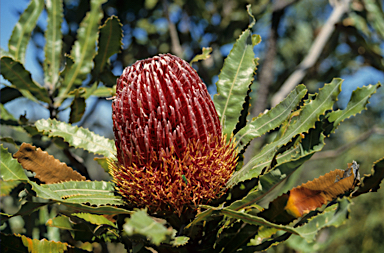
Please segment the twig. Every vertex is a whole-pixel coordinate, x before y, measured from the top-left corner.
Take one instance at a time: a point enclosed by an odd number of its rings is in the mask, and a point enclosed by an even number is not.
[[[164,13],[168,22],[169,29],[172,45],[172,53],[181,58],[183,55],[183,51],[179,41],[179,39],[176,27],[174,23],[170,20],[168,9],[168,5],[167,0],[163,0],[163,7]]]
[[[317,153],[316,153],[312,156],[311,160],[315,160],[329,158],[333,158],[338,156],[343,153],[352,148],[357,144],[367,139],[373,134],[377,134],[384,135],[384,129],[375,126],[368,131],[360,135],[359,137],[352,141],[334,150],[325,151]]]
[[[328,40],[335,29],[335,26],[339,21],[344,14],[349,10],[349,6],[350,0],[336,0],[338,1],[331,1],[334,2],[334,8],[330,16],[327,21],[322,28],[320,32],[314,41],[307,55],[297,68],[289,77],[284,83],[280,89],[272,98],[271,102],[273,106],[277,105],[288,94],[304,77],[309,69],[315,64],[324,48]]]

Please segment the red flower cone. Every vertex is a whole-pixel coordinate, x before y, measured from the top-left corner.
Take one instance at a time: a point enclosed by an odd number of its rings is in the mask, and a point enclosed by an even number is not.
[[[166,54],[139,61],[131,66],[126,68],[117,82],[116,95],[112,105],[115,141],[117,149],[117,162],[113,163],[111,172],[118,191],[125,198],[127,203],[139,207],[146,207],[153,211],[163,210],[181,213],[183,209],[189,206],[195,207],[199,204],[206,203],[222,195],[225,184],[233,172],[237,164],[237,154],[232,143],[226,143],[226,139],[223,135],[218,116],[211,98],[204,84],[194,69],[183,60],[170,54]]]

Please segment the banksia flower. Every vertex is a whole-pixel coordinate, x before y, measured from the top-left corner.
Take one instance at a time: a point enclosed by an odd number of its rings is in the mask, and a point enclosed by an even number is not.
[[[126,199],[127,203],[140,207],[147,207],[152,211],[160,210],[181,213],[184,208],[207,202],[222,195],[225,184],[233,172],[237,164],[237,155],[232,144],[226,143],[226,139],[223,135],[218,116],[211,98],[204,84],[196,72],[188,63],[173,55],[167,54],[139,61],[131,66],[126,68],[117,82],[116,95],[112,105],[113,111],[113,122],[118,161],[112,164],[111,172],[118,191]]]

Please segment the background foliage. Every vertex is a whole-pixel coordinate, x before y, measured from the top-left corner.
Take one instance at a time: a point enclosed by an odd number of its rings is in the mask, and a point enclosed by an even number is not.
[[[93,160],[94,155],[78,149],[72,150],[55,138],[55,146],[42,136],[32,134],[37,129],[27,128],[28,133],[3,121],[31,122],[54,115],[61,120],[75,123],[112,139],[110,115],[110,102],[104,98],[111,95],[108,88],[114,85],[123,68],[138,60],[160,53],[171,52],[189,61],[205,47],[212,47],[212,58],[193,64],[213,95],[215,88],[211,84],[215,83],[224,59],[228,54],[233,42],[249,24],[245,6],[248,1],[178,1],[172,2],[151,0],[143,1],[110,1],[102,4],[103,17],[99,17],[102,25],[112,15],[116,15],[123,25],[124,36],[122,40],[123,50],[107,52],[109,62],[94,69],[92,77],[84,75],[78,83],[91,90],[96,78],[105,85],[104,90],[98,90],[102,95],[90,98],[82,96],[80,90],[64,103],[61,111],[49,111],[34,102],[27,102],[16,89],[2,85],[1,96],[2,143],[14,154],[15,146],[24,141],[42,147],[57,158],[80,171],[84,171],[84,167],[98,168],[88,172],[88,177],[94,180],[107,179],[108,175]],[[261,35],[263,42],[254,49],[260,64],[251,94],[252,114],[249,118],[256,116],[266,108],[270,108],[273,98],[306,57],[312,53],[311,46],[327,23],[336,6],[332,6],[328,1],[259,1],[251,7],[257,22],[252,31]],[[312,65],[305,69],[305,75],[299,82],[305,83],[310,92],[314,92],[325,82],[330,82],[333,77],[339,76],[346,79],[343,85],[343,92],[336,106],[344,108],[351,92],[358,86],[375,83],[384,77],[383,40],[383,6],[379,0],[347,1],[349,9],[331,27],[329,40],[324,41],[318,57]],[[358,163],[369,165],[361,168],[362,174],[370,172],[370,165],[383,155],[383,142],[384,124],[383,119],[384,97],[383,88],[371,100],[370,109],[344,122],[326,142],[325,150],[317,154],[289,179],[283,187],[287,190],[332,169],[345,167],[346,163],[357,159]],[[384,246],[382,240],[384,224],[380,217],[383,206],[383,191],[356,200],[351,213],[353,219],[335,232],[332,227],[319,233],[317,243],[308,244],[298,237],[292,236],[287,243],[271,249],[270,252],[286,252],[288,247],[293,251],[311,252],[315,251],[354,252],[372,252]],[[80,23],[91,8],[88,0],[71,1],[64,1],[62,14],[65,20],[62,25],[63,40],[61,56],[72,54],[71,49],[76,41],[81,37]],[[33,226],[45,224],[46,217],[55,217],[54,211],[46,209],[45,213],[34,213],[27,219],[14,219],[11,229],[13,233],[22,233],[34,238],[40,238],[46,234],[54,238],[58,236],[54,227],[36,231]],[[31,42],[35,47],[35,64],[46,70],[44,63],[44,45],[50,38],[43,39],[45,29],[44,23],[38,22],[32,33]],[[2,209],[9,213],[17,209],[17,196],[11,192],[11,197],[1,198]],[[275,133],[271,134],[250,146],[255,154],[261,146],[272,139]],[[16,108],[21,102],[29,107],[25,116],[15,115]],[[41,85],[45,82],[42,72],[33,74]],[[71,63],[69,57],[61,57],[60,66]],[[71,108],[84,108],[75,113]],[[24,48],[20,57],[25,53],[26,45],[22,44]],[[40,92],[30,90],[34,95]],[[13,145],[12,140],[18,140]]]

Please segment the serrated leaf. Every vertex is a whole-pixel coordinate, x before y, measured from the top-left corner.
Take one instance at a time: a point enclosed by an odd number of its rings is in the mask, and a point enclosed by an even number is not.
[[[35,125],[38,130],[47,134],[51,137],[60,137],[70,144],[69,145],[77,148],[81,148],[95,154],[106,156],[104,157],[114,158],[116,154],[116,150],[114,141],[98,135],[86,129],[68,124],[67,123],[54,120],[50,119],[43,119],[36,121]]]
[[[374,163],[373,167],[371,170],[372,173],[369,175],[365,175],[362,179],[360,184],[356,192],[352,193],[352,196],[355,197],[368,192],[377,192],[378,189],[380,189],[380,185],[382,182],[384,178],[384,157]]]
[[[34,177],[47,184],[49,184],[67,181],[73,180],[76,181],[84,181],[86,178],[66,165],[65,163],[61,162],[39,148],[26,143],[23,143],[18,151],[14,155],[14,156],[22,166],[25,169],[35,173]]]
[[[210,53],[212,52],[212,48],[210,47],[203,47],[202,50],[202,54],[199,54],[194,57],[190,62],[190,66],[191,65],[195,62],[197,62],[201,60],[205,60],[209,58],[211,56]]]
[[[63,17],[63,10],[62,1],[52,0],[47,0],[46,5],[48,16],[47,25],[47,29],[45,33],[45,39],[46,41],[44,51],[45,51],[44,70],[45,77],[44,78],[44,82],[53,90],[58,86],[60,65],[61,61],[62,41],[61,25]]]
[[[243,128],[235,135],[235,142],[240,151],[243,150],[246,145],[248,145],[251,140],[264,134],[274,129],[283,123],[295,108],[304,96],[307,90],[304,85],[299,85],[280,103],[265,114],[261,114],[259,117],[255,118]]]
[[[287,127],[284,135],[278,140],[267,145],[245,165],[238,171],[233,174],[233,175],[227,183],[227,188],[228,188],[240,182],[260,176],[262,169],[270,166],[270,162],[278,149],[287,143],[292,140],[292,138],[301,133],[305,132],[314,127],[320,116],[324,114],[327,110],[332,109],[334,103],[337,99],[337,97],[340,92],[340,87],[343,79],[334,79],[331,83],[323,85],[325,86],[320,89],[318,94],[315,99],[308,102],[303,106],[295,122]]]
[[[109,58],[113,55],[120,52],[122,44],[122,36],[123,38],[122,29],[122,25],[119,20],[117,16],[110,16],[105,22],[99,29],[100,36],[99,34],[98,50],[96,55],[94,59],[94,70],[93,74],[97,76],[102,72]]]
[[[235,128],[241,114],[243,103],[244,105],[244,99],[247,95],[250,89],[255,71],[256,69],[255,56],[253,50],[253,43],[249,44],[248,40],[251,34],[250,28],[253,26],[253,22],[249,28],[244,31],[234,45],[227,58],[225,59],[223,67],[219,75],[219,78],[216,84],[218,93],[214,97],[214,103],[220,119],[220,122],[223,128],[223,134],[226,134],[228,140],[232,137],[232,133]]]
[[[44,0],[32,0],[24,12],[20,17],[18,22],[13,29],[12,34],[8,43],[8,53],[17,61],[24,62],[26,50],[28,45],[31,34],[36,25],[38,19],[44,7]]]
[[[347,107],[343,110],[339,110],[332,112],[327,116],[329,121],[333,124],[329,126],[328,125],[326,131],[326,135],[335,131],[335,130],[340,123],[346,119],[361,112],[363,110],[365,110],[370,98],[377,90],[381,85],[379,81],[376,85],[371,85],[360,87],[353,91],[350,100],[347,105]]]
[[[172,230],[168,230],[164,225],[158,222],[153,219],[147,214],[146,210],[140,210],[133,213],[130,218],[127,218],[125,223],[123,226],[124,231],[130,236],[133,235],[141,235],[147,237],[153,244],[158,245],[166,239],[167,237],[172,235]]]
[[[105,217],[101,215],[97,215],[88,213],[75,213],[71,215],[74,216],[75,216],[84,220],[90,223],[97,225],[108,225],[114,227],[116,227],[116,225]]]
[[[314,241],[317,234],[323,228],[332,226],[337,227],[345,223],[348,218],[349,214],[349,210],[348,210],[350,203],[347,199],[342,199],[339,203],[326,208],[323,213],[322,213],[310,218],[307,223],[301,226],[294,229],[299,232],[300,236],[310,242]]]
[[[225,208],[220,210],[220,214],[225,215],[232,218],[239,219],[246,223],[254,225],[268,226],[274,228],[285,231],[295,234],[299,234],[298,233],[294,228],[288,226],[280,225],[270,222],[263,218],[242,212],[231,210],[227,208]]]
[[[61,105],[67,94],[75,88],[81,85],[91,71],[93,64],[93,58],[95,54],[95,49],[98,36],[98,26],[100,21],[103,16],[101,5],[107,0],[92,0],[90,4],[92,9],[87,14],[83,21],[81,22],[80,27],[77,32],[77,40],[71,50],[71,56],[74,61],[74,63],[66,73],[58,94],[58,98],[55,102],[56,107],[57,106]]]
[[[173,237],[172,243],[171,241],[172,246],[176,247],[183,246],[187,244],[190,238],[186,236],[178,236],[174,238]]]
[[[243,199],[233,202],[228,208],[235,210],[239,210],[251,205],[257,203],[266,195],[296,170],[316,152],[320,151],[324,146],[324,136],[322,133],[321,122],[319,122],[314,129],[310,129],[309,132],[302,141],[276,156],[276,165],[270,170],[261,176],[259,177],[258,186],[247,194]]]
[[[28,72],[20,62],[16,61],[9,57],[1,57],[1,73],[5,79],[11,82],[13,86],[19,90],[24,96],[34,101],[36,101],[28,94],[31,94],[39,100],[50,104],[50,100],[46,89],[42,87],[37,84],[32,80],[30,72]]]
[[[81,120],[85,112],[86,106],[85,98],[83,96],[85,92],[82,88],[79,88],[74,91],[75,96],[74,97],[70,106],[71,109],[69,119],[69,123],[75,123]]]
[[[102,205],[122,205],[124,204],[121,198],[114,195],[114,186],[112,183],[103,181],[70,181],[56,184],[37,185],[35,182],[30,182],[32,189],[36,194],[37,197],[68,203],[77,204],[87,204],[99,206]]]
[[[43,239],[42,240],[34,239],[29,238],[23,235],[8,235],[0,233],[2,252],[26,252],[30,253],[53,252],[57,253],[72,252],[89,252],[71,246],[66,243],[50,241]]]
[[[121,208],[114,206],[108,206],[110,205],[104,206],[91,206],[83,204],[78,204],[66,202],[61,202],[61,203],[74,212],[80,212],[78,211],[106,215],[129,214],[133,213],[132,212],[132,211]]]
[[[1,150],[1,159],[0,164],[1,162],[0,173],[1,179],[5,181],[12,181],[17,180],[24,181],[28,181],[28,178],[25,173],[22,167],[17,161],[17,160],[12,158],[12,156],[8,151],[8,149],[4,148],[2,143],[0,146]]]
[[[0,180],[0,197],[6,196],[10,194],[12,190],[18,186],[18,185],[23,182],[17,180],[13,181],[6,181]]]

